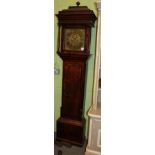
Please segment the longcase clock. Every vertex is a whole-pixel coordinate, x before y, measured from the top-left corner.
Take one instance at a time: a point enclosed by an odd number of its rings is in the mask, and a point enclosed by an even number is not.
[[[96,17],[92,10],[89,9],[85,6],[80,6],[80,2],[77,2],[77,6],[70,6],[68,9],[60,11],[56,16],[58,17],[58,24],[59,28],[58,39],[58,49],[57,54],[62,58],[63,62],[63,68],[62,91],[62,96],[61,115],[57,122],[57,135],[56,139],[59,141],[69,142],[69,143],[77,145],[82,146],[84,141],[85,125],[85,120],[83,112],[83,107],[84,107],[83,103],[84,95],[85,84],[86,66],[86,62],[90,54],[91,27],[93,27],[96,19]]]

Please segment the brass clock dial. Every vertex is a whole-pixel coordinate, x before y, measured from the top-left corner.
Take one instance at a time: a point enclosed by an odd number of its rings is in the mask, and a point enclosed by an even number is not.
[[[79,51],[83,51],[84,49],[85,34],[85,30],[83,29],[65,29],[64,38],[64,49],[66,50]]]

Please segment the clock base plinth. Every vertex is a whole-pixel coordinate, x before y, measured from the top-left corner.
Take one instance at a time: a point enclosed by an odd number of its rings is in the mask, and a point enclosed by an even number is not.
[[[85,123],[85,119],[84,119],[80,121],[70,119],[66,118],[60,117],[57,122],[57,135],[56,139],[57,141],[61,141],[69,143],[74,145],[83,146],[85,138],[84,139]]]

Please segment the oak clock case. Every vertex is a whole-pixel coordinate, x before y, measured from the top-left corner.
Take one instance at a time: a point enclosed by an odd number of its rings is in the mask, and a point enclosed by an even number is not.
[[[83,110],[84,112],[84,102],[83,104],[85,86],[86,70],[86,64],[87,60],[90,55],[91,26],[93,28],[96,18],[95,13],[86,6],[79,6],[80,4],[78,1],[77,6],[71,6],[67,9],[61,11],[57,14],[59,30],[58,35],[58,49],[57,54],[62,58],[63,62],[63,67],[62,90],[62,102],[60,112],[60,117],[57,121],[57,132],[56,141],[70,142],[69,143],[81,146],[83,145],[85,138],[84,133],[85,135],[85,120]]]

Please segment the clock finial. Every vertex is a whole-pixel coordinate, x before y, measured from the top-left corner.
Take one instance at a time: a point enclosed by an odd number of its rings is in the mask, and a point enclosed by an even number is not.
[[[80,3],[78,0],[76,3],[79,8]]]

